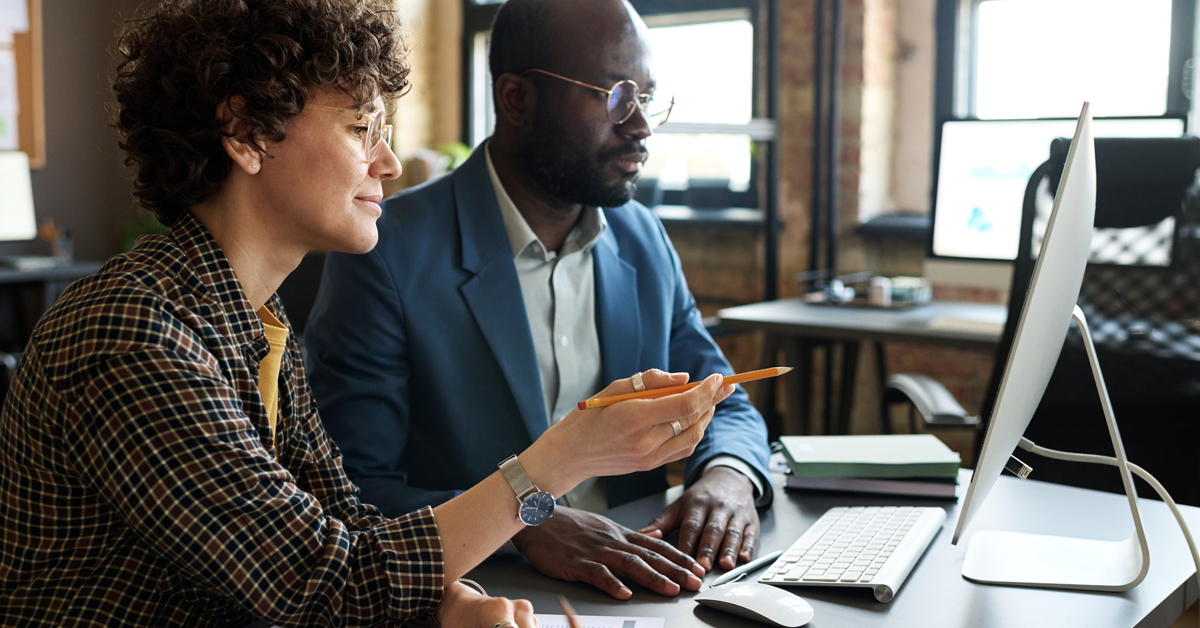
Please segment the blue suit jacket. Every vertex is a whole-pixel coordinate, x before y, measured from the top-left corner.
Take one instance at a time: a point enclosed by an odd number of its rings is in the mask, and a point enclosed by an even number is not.
[[[392,517],[444,502],[493,473],[503,459],[528,447],[548,427],[534,348],[515,265],[482,150],[478,150],[463,166],[447,176],[387,199],[379,225],[380,243],[366,255],[330,254],[327,259],[320,290],[305,332],[311,380],[326,430],[343,452],[345,469],[362,490],[362,498]],[[597,324],[605,383],[652,368],[689,372],[695,381],[714,372],[731,373],[729,365],[704,328],[674,250],[659,220],[642,205],[633,202],[605,211],[609,227],[594,247]],[[735,455],[768,477],[766,425],[741,389],[720,405],[705,436],[688,462],[686,479],[693,482],[704,463],[719,454]],[[667,488],[664,469],[607,479],[611,506]]]

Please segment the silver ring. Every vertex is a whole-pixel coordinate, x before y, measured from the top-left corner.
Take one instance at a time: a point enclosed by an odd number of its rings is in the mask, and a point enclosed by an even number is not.
[[[495,623],[491,628],[518,628],[516,624],[510,621],[505,620]]]
[[[646,391],[646,387],[642,379],[642,372],[635,373],[630,379],[636,392]]]
[[[683,430],[682,424],[678,421],[672,421],[670,424],[674,432],[674,436],[678,436]]]

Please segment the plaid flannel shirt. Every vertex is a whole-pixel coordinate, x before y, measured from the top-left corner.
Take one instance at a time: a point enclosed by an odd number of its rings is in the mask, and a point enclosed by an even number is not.
[[[269,351],[263,328],[218,244],[196,219],[186,212],[169,237],[144,237],[133,252],[112,259],[94,275],[75,283],[37,325],[0,417],[0,625],[240,626],[261,617],[282,625],[379,625],[429,614],[440,601],[443,585],[443,560],[439,534],[430,508],[390,521],[359,499],[320,423],[294,338],[283,357],[279,385],[279,452],[273,451],[268,420],[257,389],[258,363]],[[278,297],[271,298],[268,308],[286,323]]]

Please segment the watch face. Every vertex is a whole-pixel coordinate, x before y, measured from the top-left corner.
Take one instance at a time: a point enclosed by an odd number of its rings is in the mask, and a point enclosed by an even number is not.
[[[550,518],[553,512],[555,505],[554,499],[549,493],[543,492],[538,492],[528,497],[521,503],[520,514],[520,518],[525,525],[536,526]]]

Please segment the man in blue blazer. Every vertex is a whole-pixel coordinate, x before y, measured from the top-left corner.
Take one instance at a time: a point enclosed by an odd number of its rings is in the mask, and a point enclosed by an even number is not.
[[[313,386],[327,430],[343,452],[345,469],[362,489],[364,498],[392,517],[447,500],[488,475],[513,451],[520,451],[607,382],[652,369],[686,373],[694,380],[732,370],[702,323],[668,236],[655,216],[631,197],[651,130],[671,104],[649,101],[654,86],[643,22],[622,0],[511,0],[500,10],[493,29],[491,60],[497,116],[496,134],[452,174],[385,201],[378,246],[366,256],[330,254],[306,336]],[[552,518],[515,536],[513,543],[540,570],[555,577],[589,582],[622,600],[633,594],[616,576],[625,576],[666,596],[701,586],[698,577],[718,563],[727,570],[752,556],[760,527],[756,510],[771,501],[765,422],[740,389],[718,407],[704,438],[687,462],[685,495],[642,531],[629,530],[593,513],[667,488],[664,469],[597,480],[566,495]],[[661,539],[678,527],[677,547]]]

